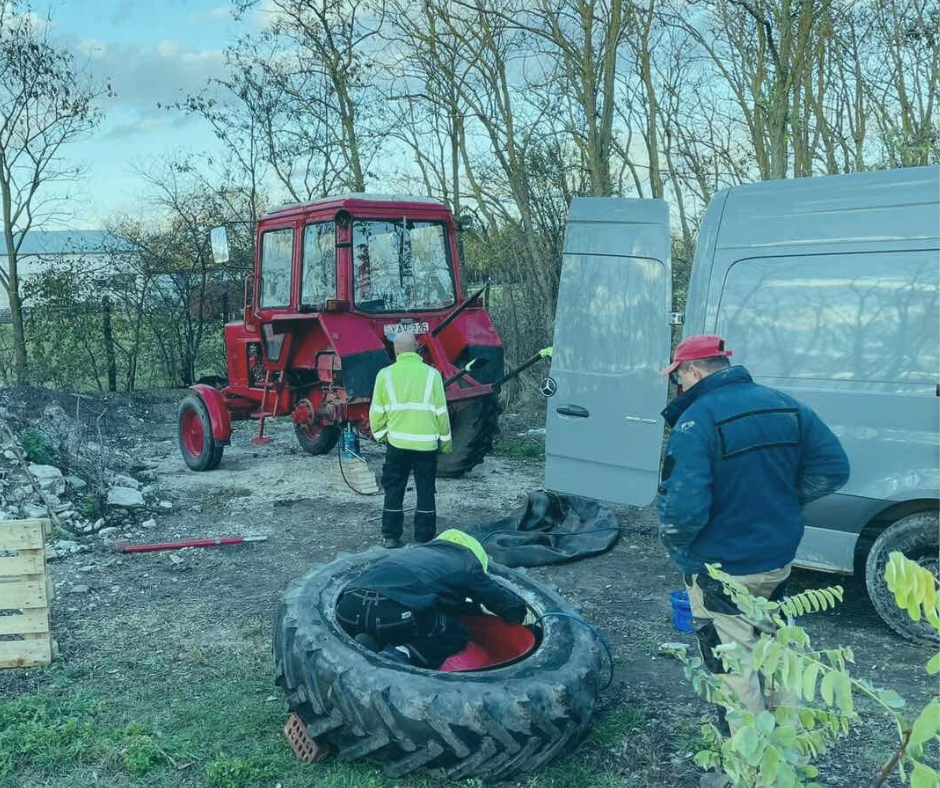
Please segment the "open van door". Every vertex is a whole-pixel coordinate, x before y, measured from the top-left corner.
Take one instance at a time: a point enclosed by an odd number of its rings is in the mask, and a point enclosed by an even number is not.
[[[541,388],[548,399],[545,482],[548,490],[640,506],[649,504],[656,492],[663,436],[661,413],[666,401],[668,381],[658,373],[668,364],[670,352],[671,276],[669,210],[666,201],[613,198],[574,198],[569,209],[555,325],[551,371]]]

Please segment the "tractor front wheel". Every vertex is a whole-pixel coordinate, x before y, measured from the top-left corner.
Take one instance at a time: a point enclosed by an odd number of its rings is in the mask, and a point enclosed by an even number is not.
[[[311,455],[321,455],[330,452],[335,446],[338,440],[340,432],[338,427],[331,425],[309,424],[301,424],[295,423],[294,427],[296,436],[301,447]]]
[[[178,430],[179,446],[184,460],[188,467],[195,471],[206,471],[218,468],[225,447],[213,438],[211,422],[206,406],[202,398],[196,392],[189,392],[181,402],[178,412]]]

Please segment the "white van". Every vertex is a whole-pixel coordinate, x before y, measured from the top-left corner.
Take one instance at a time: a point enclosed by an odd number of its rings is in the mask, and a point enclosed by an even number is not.
[[[684,320],[684,334],[719,333],[758,383],[780,389],[813,408],[840,438],[851,460],[851,478],[843,490],[806,507],[807,528],[795,563],[803,567],[846,574],[864,570],[873,605],[892,628],[909,638],[931,640],[930,627],[910,622],[884,588],[883,573],[888,553],[897,549],[938,573],[940,520],[940,167],[922,167],[851,175],[765,182],[726,189],[712,197],[697,240]],[[551,372],[558,389],[549,403],[546,448],[546,487],[634,505],[650,504],[657,486],[667,382],[658,375],[669,359],[671,300],[669,210],[664,201],[586,198],[572,200],[567,231]]]

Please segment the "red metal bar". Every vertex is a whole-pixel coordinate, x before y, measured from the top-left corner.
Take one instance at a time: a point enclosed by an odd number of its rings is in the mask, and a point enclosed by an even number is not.
[[[220,537],[172,542],[133,545],[126,541],[116,541],[113,546],[116,551],[124,553],[134,553],[181,549],[190,547],[197,548],[238,544],[246,542],[266,541],[267,536],[248,536],[246,537]]]

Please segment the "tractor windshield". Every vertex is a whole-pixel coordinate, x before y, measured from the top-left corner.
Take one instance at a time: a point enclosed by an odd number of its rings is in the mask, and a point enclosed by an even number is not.
[[[363,220],[354,222],[352,258],[355,301],[358,308],[364,311],[375,313],[429,310],[445,308],[456,303],[445,224],[441,223],[403,220]]]

